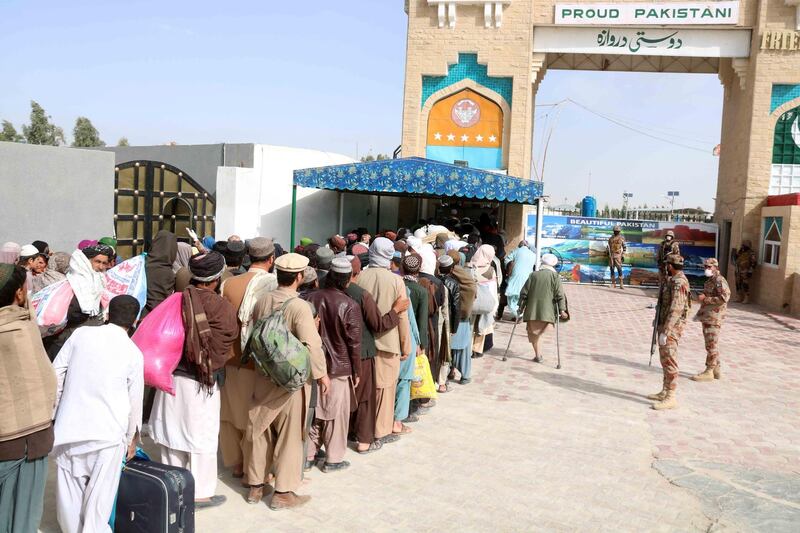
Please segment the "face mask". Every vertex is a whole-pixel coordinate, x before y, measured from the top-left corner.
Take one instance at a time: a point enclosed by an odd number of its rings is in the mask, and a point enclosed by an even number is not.
[[[711,269],[705,269],[705,271],[704,272],[706,277],[711,277],[714,275],[714,271]]]
[[[673,238],[671,236],[667,236],[666,239],[667,242],[670,242]]]

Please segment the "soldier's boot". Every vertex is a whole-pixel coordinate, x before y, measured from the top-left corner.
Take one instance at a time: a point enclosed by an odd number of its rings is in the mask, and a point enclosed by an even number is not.
[[[659,392],[654,394],[647,395],[646,398],[650,400],[657,401],[663,401],[666,396],[667,392],[666,389],[662,388],[663,389]]]
[[[671,391],[667,391],[665,398],[659,402],[653,404],[651,409],[658,410],[665,410],[677,408],[677,404],[676,395],[674,390],[669,390]]]
[[[741,302],[743,304],[748,304],[750,303],[749,298],[749,294],[745,294]]]
[[[721,379],[721,368],[719,364],[713,369],[713,375],[714,379],[718,380]]]
[[[696,375],[690,377],[691,380],[698,382],[707,382],[714,381],[715,378],[714,373],[715,375],[714,369],[707,367],[704,371]]]
[[[737,299],[735,300],[739,303],[741,303],[744,301],[745,297],[744,295],[740,293],[740,294],[737,295]]]

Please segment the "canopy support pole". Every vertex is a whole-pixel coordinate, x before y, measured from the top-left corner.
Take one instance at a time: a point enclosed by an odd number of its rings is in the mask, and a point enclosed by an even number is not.
[[[376,223],[376,227],[375,234],[376,236],[380,231],[380,226],[381,204],[381,196],[379,193],[377,196]]]
[[[544,198],[540,197],[536,199],[537,212],[536,215],[535,240],[535,244],[537,251],[537,267],[540,262],[542,253],[541,250],[541,239],[543,224]]]
[[[293,250],[295,246],[296,228],[297,202],[297,185],[292,185],[292,195],[291,218],[291,225],[290,236],[289,251]]]
[[[343,227],[344,205],[344,193],[339,191],[338,198],[338,230],[337,235],[343,235]]]

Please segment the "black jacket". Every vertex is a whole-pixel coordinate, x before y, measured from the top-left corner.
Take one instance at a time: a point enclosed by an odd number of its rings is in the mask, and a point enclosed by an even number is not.
[[[448,291],[449,305],[450,328],[453,333],[458,329],[460,318],[460,287],[458,281],[449,275],[440,276],[440,277],[446,290]]]

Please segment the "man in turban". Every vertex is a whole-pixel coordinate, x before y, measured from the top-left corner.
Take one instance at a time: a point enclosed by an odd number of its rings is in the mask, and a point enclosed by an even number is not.
[[[375,339],[376,349],[375,366],[376,412],[375,438],[387,443],[398,439],[393,435],[395,398],[401,360],[405,360],[411,352],[411,344],[410,327],[406,311],[401,311],[398,325]],[[358,285],[373,297],[381,314],[388,313],[399,297],[406,297],[406,289],[401,278],[392,274],[389,269],[392,257],[395,251],[393,242],[383,237],[377,237],[369,248],[369,267],[362,272],[358,280]]]
[[[183,355],[174,373],[175,396],[157,390],[150,419],[152,438],[159,445],[160,461],[165,464],[190,469],[195,481],[195,507],[211,507],[225,503],[225,496],[215,494],[217,482],[217,455],[221,401],[218,380],[221,371],[231,354],[231,346],[237,340],[239,332],[236,311],[230,303],[219,295],[221,277],[226,267],[222,254],[213,251],[192,257],[188,265],[192,275],[191,285],[182,293],[185,338]]]

